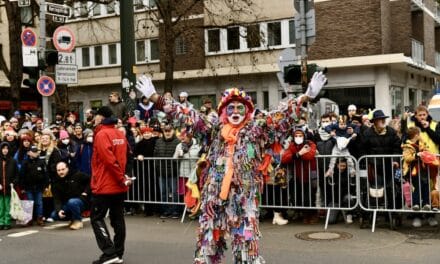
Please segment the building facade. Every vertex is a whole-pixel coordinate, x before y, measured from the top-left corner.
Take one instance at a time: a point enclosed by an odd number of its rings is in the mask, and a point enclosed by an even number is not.
[[[309,49],[309,61],[328,68],[327,97],[339,103],[343,114],[348,104],[355,104],[364,109],[381,108],[388,114],[401,114],[405,106],[414,107],[433,96],[433,88],[440,71],[440,12],[434,0],[315,0],[316,26],[316,41]],[[175,66],[173,95],[177,95],[182,91],[187,91],[197,107],[206,96],[218,101],[224,89],[232,86],[244,88],[250,92],[257,106],[261,108],[273,108],[283,96],[283,89],[277,77],[279,70],[278,61],[281,52],[287,48],[295,48],[295,30],[294,17],[296,13],[291,0],[264,1],[254,0],[252,5],[235,14],[225,6],[198,6],[184,21],[192,27],[191,34],[185,34],[175,40]],[[75,54],[79,70],[77,84],[69,85],[69,96],[73,110],[80,112],[88,108],[97,108],[107,103],[108,93],[121,90],[121,75],[120,70],[121,56],[119,16],[119,2],[115,1],[108,5],[78,2],[73,5],[73,15],[66,23],[76,34]],[[156,9],[154,0],[134,0],[135,20],[136,74],[150,74],[159,93],[164,90],[165,64],[163,57],[165,28],[152,21]],[[212,1],[211,5],[221,5],[222,1]],[[4,77],[0,74],[0,85],[5,83]]]

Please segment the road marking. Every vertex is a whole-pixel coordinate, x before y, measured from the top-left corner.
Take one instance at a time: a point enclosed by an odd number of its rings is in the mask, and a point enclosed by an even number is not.
[[[42,227],[45,229],[49,230],[68,226],[70,225],[67,223],[61,223],[59,224],[55,224],[48,226]]]
[[[30,231],[26,231],[14,233],[7,235],[7,237],[12,237],[17,238],[15,237],[20,237],[40,232],[37,230],[28,230]]]

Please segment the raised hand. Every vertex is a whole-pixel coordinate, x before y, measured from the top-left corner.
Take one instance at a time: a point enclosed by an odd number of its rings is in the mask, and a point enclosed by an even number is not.
[[[315,72],[311,79],[310,84],[309,82],[308,88],[305,94],[307,96],[312,99],[313,99],[318,95],[322,88],[326,83],[327,82],[327,78],[325,76],[322,72]]]
[[[136,84],[136,89],[142,93],[145,97],[150,98],[154,93],[155,95],[156,91],[154,85],[153,85],[150,77],[146,77],[145,75],[142,75],[138,80]]]

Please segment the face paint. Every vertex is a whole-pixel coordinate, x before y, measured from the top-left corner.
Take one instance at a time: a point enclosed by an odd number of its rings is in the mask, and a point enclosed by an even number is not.
[[[235,101],[236,102],[231,102],[226,108],[226,112],[228,121],[233,125],[237,125],[243,122],[244,118],[245,120],[246,109],[245,105],[239,102]]]

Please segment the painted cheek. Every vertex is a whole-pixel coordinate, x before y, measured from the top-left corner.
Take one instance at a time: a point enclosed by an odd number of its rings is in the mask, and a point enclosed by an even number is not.
[[[232,115],[234,111],[234,107],[227,107],[226,109],[226,113],[228,116]]]
[[[247,109],[243,106],[239,106],[241,107],[238,107],[238,113],[243,116],[245,115],[245,110]]]

